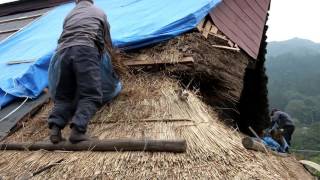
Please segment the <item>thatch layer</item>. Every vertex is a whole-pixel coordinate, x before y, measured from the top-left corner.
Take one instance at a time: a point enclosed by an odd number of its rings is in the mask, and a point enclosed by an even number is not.
[[[191,85],[200,89],[201,95],[205,96],[204,100],[211,105],[226,108],[226,107],[235,109],[240,97],[243,86],[243,79],[250,57],[240,50],[240,52],[213,48],[212,45],[222,45],[229,46],[227,41],[211,36],[206,39],[199,32],[191,32],[148,48],[144,48],[134,53],[128,54],[135,59],[142,59],[150,61],[170,61],[176,62],[185,57],[193,57],[194,61],[194,65],[180,64],[173,66],[167,66],[163,72],[174,76],[186,84],[193,80]]]
[[[96,114],[89,127],[89,132],[92,136],[96,136],[100,139],[125,138],[145,138],[168,139],[182,138],[186,139],[188,146],[187,153],[182,154],[164,153],[130,152],[47,152],[43,151],[31,152],[0,151],[0,176],[6,179],[21,177],[27,177],[32,173],[49,164],[64,159],[61,163],[37,175],[34,179],[70,179],[74,178],[103,179],[213,179],[289,179],[293,178],[302,179],[307,179],[311,178],[302,167],[292,158],[283,158],[246,150],[241,144],[241,135],[238,131],[230,129],[220,122],[216,112],[210,107],[203,103],[198,95],[190,91],[187,100],[179,97],[177,90],[181,89],[177,81],[164,76],[150,76],[146,74],[124,78],[124,90],[116,100],[102,108],[100,112]],[[5,140],[11,142],[39,141],[47,139],[48,131],[46,121],[51,104],[49,104],[33,118],[26,122],[23,128]],[[68,134],[69,128],[65,129],[64,135]]]

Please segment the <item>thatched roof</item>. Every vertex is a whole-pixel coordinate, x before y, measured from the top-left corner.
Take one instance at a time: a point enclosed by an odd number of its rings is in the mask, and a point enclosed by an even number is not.
[[[113,102],[104,106],[91,121],[88,132],[92,136],[102,139],[132,138],[141,139],[185,139],[187,143],[187,152],[178,154],[170,153],[124,152],[52,152],[42,151],[30,152],[4,151],[0,152],[0,177],[7,179],[19,177],[30,177],[30,175],[43,167],[63,159],[63,161],[33,177],[37,179],[68,179],[72,178],[99,179],[235,179],[310,179],[311,177],[293,157],[284,158],[247,150],[241,145],[241,139],[244,135],[237,130],[224,124],[218,115],[219,105],[232,104],[238,100],[241,92],[244,70],[248,62],[244,53],[213,49],[208,46],[216,41],[212,38],[207,41],[194,32],[158,45],[144,49],[140,51],[131,52],[128,56],[134,58],[142,54],[150,60],[176,60],[186,55],[191,56],[196,60],[194,66],[178,65],[166,68],[162,67],[145,71],[135,70],[133,74],[123,76],[124,90]],[[21,129],[7,138],[4,142],[32,142],[48,140],[48,130],[46,122],[52,103],[48,103],[35,116],[26,120]],[[181,90],[185,90],[189,96],[181,98],[180,94]],[[192,78],[194,82],[186,90],[185,86]],[[66,128],[63,133],[66,137],[70,130]]]
[[[92,136],[96,136],[100,139],[125,138],[145,138],[168,139],[182,138],[186,139],[188,146],[187,153],[180,154],[168,153],[124,152],[48,152],[44,151],[32,152],[26,152],[4,151],[0,152],[0,173],[2,177],[7,178],[26,176],[40,168],[64,158],[64,161],[34,177],[38,179],[45,179],[52,178],[59,179],[82,178],[93,178],[97,177],[116,179],[130,178],[135,179],[177,178],[182,179],[207,178],[228,179],[232,178],[249,179],[255,178],[264,179],[274,178],[279,179],[302,178],[306,179],[310,178],[301,165],[296,162],[293,157],[285,158],[249,151],[242,147],[241,142],[242,135],[236,130],[228,128],[218,119],[217,114],[213,109],[202,102],[195,92],[188,91],[190,97],[185,101],[180,99],[176,92],[180,88],[177,81],[163,76],[139,75],[124,79],[124,90],[121,95],[110,104],[102,108],[92,121],[89,127],[89,131]],[[37,141],[47,139],[48,131],[46,121],[51,104],[48,104],[33,118],[26,122],[21,130],[9,137],[6,141],[13,142]],[[163,119],[171,119],[173,122],[164,122]],[[158,122],[148,122],[148,120],[157,120]]]

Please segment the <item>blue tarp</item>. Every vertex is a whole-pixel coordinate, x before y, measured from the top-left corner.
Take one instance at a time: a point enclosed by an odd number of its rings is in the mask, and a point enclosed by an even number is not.
[[[188,0],[184,1],[178,0],[163,0],[159,1],[153,0],[95,0],[95,4],[106,12],[111,28],[111,34],[114,45],[121,48],[132,49],[159,42],[174,37],[194,28],[209,11],[218,4],[222,0]],[[52,10],[33,23],[0,44],[0,106],[4,106],[18,97],[23,97],[36,98],[47,85],[47,71],[50,59],[56,47],[58,38],[62,31],[62,26],[64,18],[70,10],[74,7],[74,3],[70,3],[58,7]],[[29,63],[14,65],[5,64],[10,61],[23,60],[29,60],[31,59],[38,60],[34,63]]]

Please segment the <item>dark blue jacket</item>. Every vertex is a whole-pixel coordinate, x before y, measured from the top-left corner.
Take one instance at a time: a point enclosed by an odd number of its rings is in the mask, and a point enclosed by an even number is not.
[[[276,111],[271,118],[272,118],[272,126],[274,127],[276,124],[278,128],[282,128],[286,126],[294,126],[292,119],[289,115],[289,114],[286,113],[281,111]]]

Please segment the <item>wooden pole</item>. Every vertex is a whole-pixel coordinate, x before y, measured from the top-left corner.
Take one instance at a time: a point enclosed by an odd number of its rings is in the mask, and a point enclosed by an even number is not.
[[[12,29],[8,30],[0,31],[0,34],[11,33],[19,31],[21,29],[16,28],[18,29]]]
[[[194,61],[195,60],[191,57],[185,57],[178,61],[166,62],[158,61],[154,61],[138,60],[124,61],[124,64],[127,66],[140,66],[155,65],[159,65],[176,64],[182,64],[193,63]]]
[[[238,48],[231,47],[219,45],[210,45],[213,47],[223,49],[231,50],[239,52],[241,50]]]
[[[186,152],[187,145],[185,140],[158,140],[138,139],[140,140],[134,139],[114,139],[110,140],[103,140],[85,141],[75,144],[71,144],[70,142],[66,141],[57,144],[53,144],[49,142],[39,142],[31,144],[29,143],[20,143],[0,144],[0,150],[13,150],[24,151],[26,150],[33,151],[42,150],[40,149],[51,151],[59,150],[68,151],[137,151],[160,152],[168,152],[181,153]]]
[[[246,137],[242,139],[242,143],[245,148],[248,149],[254,150],[262,152],[267,152],[267,150],[264,144],[258,141],[257,141],[250,137]]]

